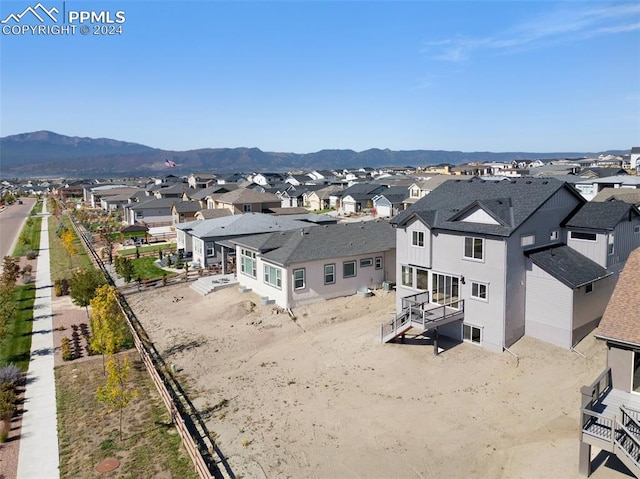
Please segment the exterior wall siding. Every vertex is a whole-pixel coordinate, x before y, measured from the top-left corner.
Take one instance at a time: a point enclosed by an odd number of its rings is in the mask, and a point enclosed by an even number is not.
[[[631,392],[631,386],[633,367],[633,350],[620,347],[608,344],[607,359],[607,365],[611,368],[612,380],[612,386],[617,389],[627,392]]]
[[[615,287],[619,275],[613,274],[593,284],[593,291],[587,295],[585,290],[586,286],[582,286],[575,291],[573,302],[573,336],[571,346],[575,345],[597,326],[604,312]]]
[[[392,251],[363,255],[314,261],[285,267],[274,265],[263,260],[257,255],[257,277],[253,278],[240,272],[240,247],[236,247],[236,256],[238,264],[237,278],[240,285],[250,288],[261,297],[268,297],[284,308],[295,307],[320,300],[352,295],[362,288],[380,288],[384,280],[393,281],[396,277],[387,278],[388,271],[394,272],[395,262],[395,255]],[[264,264],[269,264],[281,270],[282,288],[277,288],[264,282]],[[298,269],[305,269],[305,288],[294,290],[293,272]],[[356,260],[356,276],[351,278],[343,278],[343,262]],[[324,268],[325,264],[335,264],[335,282],[331,284],[324,284]],[[360,259],[371,258],[373,262],[372,266],[360,267]],[[375,269],[375,257],[383,257],[383,268]]]
[[[603,267],[607,268],[607,235],[602,233],[596,233],[596,241],[583,240],[579,239],[575,239],[571,237],[571,231],[576,231],[578,230],[569,229],[567,236],[567,245],[584,255]]]
[[[614,255],[608,255],[607,262],[607,267],[617,272],[621,271],[629,255],[632,251],[640,246],[640,231],[634,234],[634,227],[640,228],[640,217],[633,216],[631,221],[624,219],[618,223],[614,229]]]
[[[528,260],[528,270],[526,276],[526,304],[525,331],[527,335],[564,348],[570,348],[572,344],[572,328],[571,319],[573,315],[573,290],[562,283]]]

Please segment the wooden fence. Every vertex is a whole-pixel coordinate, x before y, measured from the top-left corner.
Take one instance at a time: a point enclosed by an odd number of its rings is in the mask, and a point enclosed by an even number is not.
[[[118,294],[119,304],[134,338],[134,344],[172,419],[199,476],[203,479],[235,479],[235,476],[224,456],[211,437],[206,425],[148,336],[146,332],[127,302],[123,295]],[[111,285],[115,286],[111,277],[91,244],[87,239],[87,235],[79,227],[75,219],[71,215],[72,223],[78,235],[83,241],[95,265],[100,268]]]

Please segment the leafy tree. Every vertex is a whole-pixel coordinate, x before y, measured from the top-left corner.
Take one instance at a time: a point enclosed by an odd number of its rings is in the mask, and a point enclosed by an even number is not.
[[[15,301],[14,300],[14,287],[0,282],[0,341],[7,335],[7,325],[16,319],[18,313],[18,309]]]
[[[88,307],[92,299],[95,297],[98,287],[106,284],[105,279],[101,272],[95,269],[81,269],[73,273],[69,281],[71,299],[75,305],[85,308],[88,318],[89,316]]]
[[[116,241],[114,233],[118,233],[118,228],[113,225],[107,223],[101,228],[99,233],[102,240],[105,244],[105,251],[107,252],[108,260],[110,264],[113,262],[113,253]]]
[[[135,273],[134,265],[132,260],[128,258],[124,258],[121,267],[121,272],[120,274],[123,278],[127,284],[131,282]]]
[[[136,390],[130,388],[128,384],[130,367],[126,358],[121,363],[117,356],[113,356],[108,359],[106,366],[107,374],[106,384],[102,387],[98,387],[97,392],[97,400],[107,405],[111,409],[107,412],[117,411],[119,414],[119,437],[122,441],[122,427],[123,411],[128,405],[138,394]]]
[[[69,255],[70,260],[76,253],[77,255],[77,250],[74,244],[75,236],[72,231],[66,230],[62,233],[61,238],[62,242]]]
[[[95,353],[103,355],[103,365],[104,363],[104,355],[109,355],[114,354],[127,345],[130,341],[131,334],[128,328],[122,311],[119,305],[117,295],[117,291],[113,286],[107,285],[97,287],[95,296],[90,302],[92,309],[90,320],[92,335],[90,341],[90,348]]]

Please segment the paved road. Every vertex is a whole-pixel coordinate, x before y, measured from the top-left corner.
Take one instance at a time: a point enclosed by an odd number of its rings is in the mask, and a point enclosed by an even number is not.
[[[35,202],[35,198],[23,198],[23,205],[15,203],[0,212],[0,264],[3,257],[12,253],[13,246],[17,241],[20,232],[24,223],[28,217],[31,210]]]

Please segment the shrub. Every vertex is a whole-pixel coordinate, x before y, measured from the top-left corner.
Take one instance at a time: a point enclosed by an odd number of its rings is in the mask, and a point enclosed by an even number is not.
[[[33,250],[28,250],[26,253],[26,255],[27,259],[32,260],[36,258],[37,256],[37,252]]]
[[[54,281],[54,292],[57,297],[62,296],[68,295],[69,293],[69,284],[67,278],[62,278],[64,279],[58,279]]]
[[[6,384],[12,385],[15,388],[22,378],[22,372],[19,367],[13,364],[10,364],[1,368],[0,369],[0,387]]]
[[[68,337],[63,337],[61,341],[61,355],[63,360],[66,361],[73,359],[73,355],[72,354],[70,345],[70,341]]]
[[[16,400],[16,394],[14,388],[5,385],[0,387],[0,419],[6,420],[11,418],[15,410]]]

